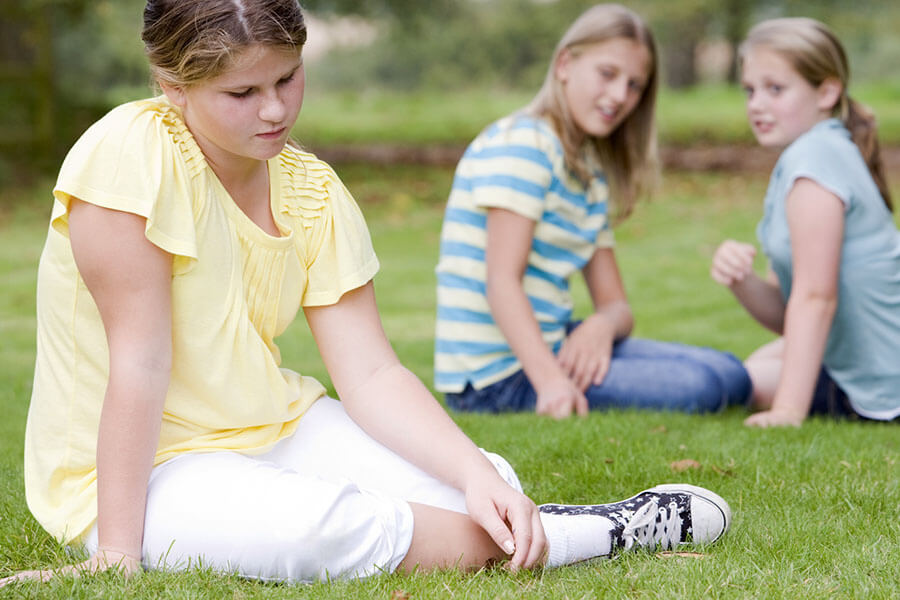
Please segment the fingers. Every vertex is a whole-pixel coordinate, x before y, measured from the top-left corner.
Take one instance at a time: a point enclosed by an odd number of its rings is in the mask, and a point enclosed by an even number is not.
[[[546,383],[540,388],[535,390],[537,394],[535,412],[540,415],[548,416],[560,420],[569,417],[573,412],[581,416],[588,415],[588,402],[584,395],[567,376],[560,376]]]
[[[588,416],[589,412],[589,405],[586,397],[583,393],[579,391],[576,398],[575,403],[575,413],[580,417],[584,417]]]
[[[126,576],[140,569],[140,560],[120,553],[113,556],[105,553],[100,553],[81,563],[73,565],[68,565],[54,569],[47,569],[23,571],[7,577],[0,579],[0,588],[12,583],[32,580],[46,582],[56,576],[71,575],[78,577],[91,574],[112,568],[122,571]]]
[[[575,344],[564,345],[559,355],[558,359],[560,366],[579,390],[584,391],[591,385],[599,385],[605,376],[610,364],[610,356],[608,352],[604,352],[598,348],[593,348],[588,351],[579,351],[574,349]]]
[[[501,517],[495,505],[491,505],[477,512],[470,513],[471,515],[488,534],[497,546],[509,555],[513,555],[518,549],[513,533]]]
[[[744,420],[744,425],[751,427],[767,428],[768,427],[788,426],[799,427],[804,420],[802,416],[769,410],[756,413]]]
[[[567,398],[554,404],[552,412],[550,416],[557,420],[562,420],[568,418],[572,413],[574,406],[574,402],[572,402],[571,398]]]
[[[611,365],[611,359],[606,360],[601,362],[601,364],[594,376],[592,381],[592,385],[601,385],[608,372]]]
[[[747,417],[744,421],[744,425],[750,427],[766,427],[766,417],[763,415],[766,413],[757,413]]]
[[[515,552],[510,558],[508,566],[514,571],[520,568],[531,568],[539,563],[546,551],[546,539],[536,506],[530,499],[523,495],[519,494],[519,498],[507,508],[507,518],[511,525],[513,534],[515,538]]]
[[[19,582],[30,581],[36,581],[47,582],[58,572],[51,570],[30,570],[28,571],[23,571],[7,577],[0,579],[0,587]]]
[[[523,565],[526,568],[530,569],[544,564],[548,550],[548,544],[546,536],[540,517],[539,512],[535,506],[532,512],[532,542],[530,550]]]
[[[726,286],[730,286],[741,281],[752,272],[756,249],[753,245],[730,240],[726,240],[719,246],[714,255],[711,266],[710,274],[714,281]]]

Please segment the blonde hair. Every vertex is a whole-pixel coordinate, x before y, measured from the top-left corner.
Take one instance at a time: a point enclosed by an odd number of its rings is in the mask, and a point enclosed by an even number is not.
[[[594,152],[609,180],[617,220],[623,219],[631,213],[637,198],[652,191],[658,178],[658,167],[655,120],[655,106],[658,84],[656,44],[649,28],[637,14],[619,4],[599,4],[588,9],[578,17],[564,34],[556,47],[542,87],[525,110],[529,114],[546,118],[551,122],[560,138],[568,167],[586,184],[593,176],[584,154],[585,149]],[[585,136],[574,120],[565,100],[563,86],[556,74],[556,66],[560,56],[565,50],[576,56],[584,47],[619,38],[630,39],[645,46],[651,58],[650,70],[644,91],[636,107],[610,135],[604,138]]]
[[[154,80],[174,86],[188,86],[215,78],[229,68],[238,52],[253,44],[281,47],[287,50],[300,51],[306,40],[306,27],[299,3],[295,0],[148,0],[145,7],[142,37]]]
[[[835,79],[840,82],[842,89],[840,98],[832,110],[832,116],[839,118],[850,132],[853,141],[859,149],[879,190],[888,209],[893,211],[892,202],[880,154],[875,117],[871,110],[849,96],[848,87],[850,76],[848,59],[840,42],[831,30],[821,22],[808,18],[780,18],[761,22],[751,29],[739,50],[741,61],[751,48],[764,47],[779,54],[811,85],[817,88],[827,79]]]

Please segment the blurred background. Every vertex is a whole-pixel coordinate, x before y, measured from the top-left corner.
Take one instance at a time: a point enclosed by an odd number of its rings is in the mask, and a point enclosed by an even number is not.
[[[305,0],[310,30],[306,56],[308,82],[306,104],[295,133],[302,143],[331,160],[352,159],[452,162],[467,142],[488,122],[526,103],[542,82],[554,45],[568,24],[591,3],[573,0]],[[0,186],[54,174],[65,151],[87,126],[115,104],[152,94],[140,38],[143,0],[1,0],[0,17]],[[848,48],[853,74],[851,92],[875,108],[880,120],[883,145],[900,143],[900,5],[894,0],[625,0],[626,4],[651,22],[660,46],[664,87],[660,100],[660,132],[663,147],[750,145],[752,141],[744,121],[741,94],[736,82],[735,48],[752,23],[767,17],[805,15],[822,20],[833,28]]]

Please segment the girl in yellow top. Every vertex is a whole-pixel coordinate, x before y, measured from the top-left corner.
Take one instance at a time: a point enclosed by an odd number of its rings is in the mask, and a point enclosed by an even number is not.
[[[401,568],[480,565],[507,557],[512,568],[566,564],[634,545],[716,540],[731,518],[727,504],[712,492],[689,486],[659,486],[618,504],[572,507],[535,504],[522,493],[514,472],[502,458],[480,451],[450,420],[417,377],[400,365],[381,328],[371,280],[378,266],[361,212],[332,170],[324,163],[286,143],[303,101],[304,73],[301,52],[307,33],[297,0],[149,0],[142,37],[163,96],[119,106],[90,128],[75,145],[62,166],[38,280],[38,356],[26,434],[25,473],[28,506],[42,525],[61,541],[83,543],[91,557],[82,563],[49,571],[24,571],[0,583],[115,567],[128,573],[144,567],[186,568],[200,558],[209,568],[283,582],[359,576]],[[341,402],[326,397],[320,383],[281,367],[276,340],[302,307]]]

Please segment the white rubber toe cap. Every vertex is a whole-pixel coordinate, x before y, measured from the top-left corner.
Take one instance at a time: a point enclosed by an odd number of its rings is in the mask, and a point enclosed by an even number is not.
[[[666,493],[683,493],[691,495],[691,506],[692,538],[694,543],[707,544],[717,541],[730,527],[731,519],[731,509],[725,500],[713,492],[704,488],[687,484],[666,484],[657,486],[651,490]]]

